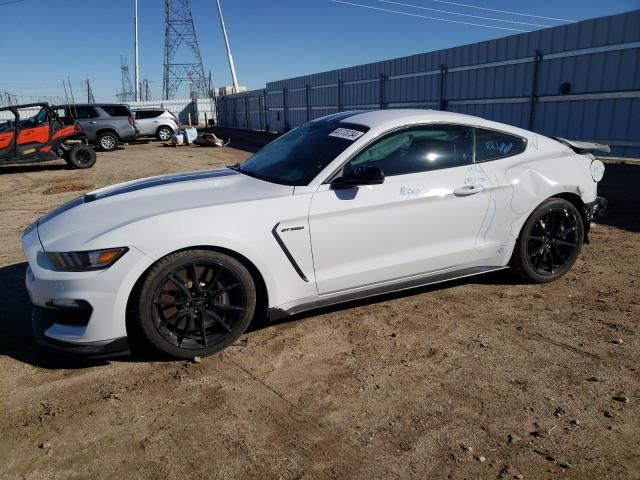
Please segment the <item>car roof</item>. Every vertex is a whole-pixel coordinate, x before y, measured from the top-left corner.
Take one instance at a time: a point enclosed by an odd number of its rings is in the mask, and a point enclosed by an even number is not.
[[[425,109],[383,109],[385,110],[355,111],[343,112],[318,119],[328,121],[361,125],[377,131],[385,130],[405,125],[429,123],[449,123],[475,126],[498,130],[527,137],[532,132],[510,125],[496,122],[475,116],[453,112]]]
[[[129,104],[113,103],[66,103],[64,104],[58,104],[54,106],[59,107],[79,107],[77,106],[85,107],[89,106],[91,107],[114,106],[124,106],[128,108],[129,108]]]
[[[460,122],[467,123],[470,119],[479,120],[484,120],[479,117],[456,113],[436,110],[422,109],[387,109],[383,110],[361,111],[342,112],[341,118],[336,120],[347,123],[359,124],[367,127],[372,128],[391,122],[410,123],[418,119],[425,122]]]

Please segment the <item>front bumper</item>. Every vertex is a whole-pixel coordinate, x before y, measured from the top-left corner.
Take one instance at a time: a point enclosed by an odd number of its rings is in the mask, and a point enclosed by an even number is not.
[[[65,315],[62,309],[46,308],[34,306],[32,316],[32,328],[36,345],[40,348],[54,353],[66,355],[90,357],[110,356],[111,355],[129,352],[129,344],[126,337],[103,341],[79,343],[74,343],[57,340],[46,335],[46,332],[55,325],[61,315]]]
[[[22,245],[29,264],[26,274],[25,282],[30,299],[34,307],[32,322],[35,337],[38,344],[50,350],[81,355],[97,355],[113,353],[127,350],[126,310],[130,294],[137,280],[151,263],[150,259],[134,247],[108,269],[83,272],[61,272],[56,270],[48,259],[39,240],[37,227],[25,232],[22,239]],[[83,308],[64,305],[68,302],[80,304]]]

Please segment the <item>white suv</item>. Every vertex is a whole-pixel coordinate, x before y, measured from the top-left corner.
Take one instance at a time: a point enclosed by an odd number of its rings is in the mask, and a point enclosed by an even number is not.
[[[178,118],[173,114],[167,110],[161,109],[140,109],[133,111],[136,127],[139,131],[139,136],[154,136],[159,140],[164,141],[168,141],[173,133],[178,130],[180,124]]]

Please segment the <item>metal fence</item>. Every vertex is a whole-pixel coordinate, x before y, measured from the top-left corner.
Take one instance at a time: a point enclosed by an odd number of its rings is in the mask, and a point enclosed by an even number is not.
[[[215,118],[216,114],[216,104],[214,100],[206,98],[193,101],[190,99],[181,99],[152,101],[130,102],[127,104],[131,109],[142,108],[151,108],[166,109],[177,116],[183,125],[187,125],[191,122],[192,125],[206,125],[209,120]],[[34,115],[38,112],[39,108],[30,108],[28,109],[21,109],[21,117],[26,117]],[[13,114],[9,111],[0,111],[0,120],[13,120]]]
[[[191,123],[193,125],[206,125],[210,119],[215,119],[216,103],[213,99],[206,98],[193,101],[190,99],[179,99],[151,101],[129,102],[128,104],[131,109],[144,108],[159,108],[168,110],[179,118],[180,122],[184,125]]]
[[[612,155],[640,157],[640,10],[448,49],[268,83],[265,89],[217,98],[217,123],[224,127],[282,132],[318,117],[345,110],[391,108],[432,108],[475,115],[529,129],[547,135],[602,142],[612,146]]]

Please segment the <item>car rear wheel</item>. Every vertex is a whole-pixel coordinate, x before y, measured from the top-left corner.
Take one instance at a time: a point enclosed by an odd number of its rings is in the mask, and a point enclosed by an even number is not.
[[[537,283],[544,283],[556,280],[570,270],[580,253],[584,237],[584,224],[581,214],[571,202],[561,198],[552,198],[545,201],[535,209],[523,226],[512,257],[512,266],[516,273],[527,281]]]
[[[94,149],[85,144],[74,144],[65,154],[65,160],[73,169],[83,169],[90,168],[96,163],[96,154]]]
[[[103,151],[112,151],[118,149],[119,141],[117,135],[111,132],[105,132],[98,135],[96,142],[97,146]]]
[[[157,139],[161,141],[168,141],[173,133],[172,129],[168,127],[161,127],[157,129],[156,135]]]
[[[135,319],[144,340],[160,352],[178,358],[190,358],[208,355],[221,351],[240,337],[253,318],[256,306],[256,289],[251,275],[245,266],[233,257],[219,252],[203,250],[190,250],[171,254],[157,262],[147,274],[135,303]]]

